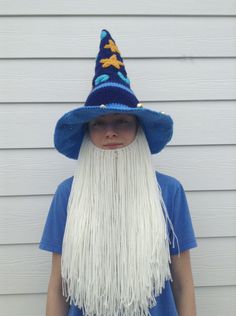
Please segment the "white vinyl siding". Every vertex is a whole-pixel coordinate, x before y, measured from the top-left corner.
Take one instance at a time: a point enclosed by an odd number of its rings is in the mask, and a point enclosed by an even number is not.
[[[95,64],[95,58],[98,52],[100,31],[104,28],[110,31],[122,53],[132,88],[144,106],[170,114],[174,120],[174,137],[165,150],[152,158],[157,169],[180,180],[186,191],[199,247],[191,252],[193,272],[195,281],[198,316],[235,316],[236,310],[236,109],[236,0],[204,0],[117,1],[41,0],[20,0],[0,1],[0,279],[0,316],[45,316],[46,293],[51,261],[51,254],[38,249],[38,244],[53,194],[59,182],[73,174],[75,162],[59,154],[53,147],[53,134],[56,121],[65,112],[82,105],[90,90]]]

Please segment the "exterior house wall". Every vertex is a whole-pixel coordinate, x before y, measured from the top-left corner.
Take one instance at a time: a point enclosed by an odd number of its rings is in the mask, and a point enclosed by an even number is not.
[[[90,89],[95,65],[94,60],[98,51],[100,30],[104,28],[109,30],[116,41],[124,58],[131,85],[137,96],[146,107],[166,112],[173,117],[175,123],[174,138],[164,151],[152,158],[157,169],[178,178],[185,188],[198,241],[198,248],[192,251],[192,262],[196,291],[198,315],[231,316],[236,315],[236,194],[236,91],[235,87],[236,77],[236,1],[231,0],[201,1],[125,1],[114,2],[104,1],[45,1],[0,1],[0,199],[0,316],[44,316],[48,277],[50,272],[51,257],[49,253],[38,250],[38,244],[52,197],[58,183],[73,174],[75,163],[57,153],[53,146],[53,132],[56,121],[65,112],[83,104]]]

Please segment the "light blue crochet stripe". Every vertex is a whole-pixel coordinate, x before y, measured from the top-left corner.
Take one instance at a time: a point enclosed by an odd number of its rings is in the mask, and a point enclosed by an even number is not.
[[[89,109],[87,108],[94,109],[96,106],[99,111],[102,109],[106,110],[107,109],[112,109],[110,108],[115,109],[120,108],[124,110],[124,111],[136,109],[137,111],[137,108],[135,107],[130,107],[124,104],[116,103],[109,103],[104,106],[106,107],[101,108],[101,105],[86,106],[82,106],[78,109],[86,111]],[[144,109],[140,109],[139,107],[139,111]]]
[[[107,33],[107,32],[103,30],[101,33],[100,38],[101,40],[106,37]]]
[[[113,86],[116,87],[123,89],[130,93],[134,95],[133,91],[123,85],[112,82],[108,83],[106,83],[102,84],[92,90],[94,91],[90,92],[92,93],[101,88]]]

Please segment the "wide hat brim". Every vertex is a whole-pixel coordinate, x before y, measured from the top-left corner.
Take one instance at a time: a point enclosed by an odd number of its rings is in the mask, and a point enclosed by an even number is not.
[[[54,139],[55,148],[61,153],[71,159],[77,159],[83,139],[85,133],[87,129],[87,123],[92,120],[100,116],[115,113],[122,113],[134,115],[138,118],[139,123],[143,129],[148,142],[151,154],[155,154],[160,152],[171,139],[173,132],[173,121],[171,117],[163,112],[158,112],[142,107],[137,107],[133,108],[122,104],[114,103],[103,106],[100,105],[96,106],[84,106],[70,111],[64,114],[58,121],[55,128]]]

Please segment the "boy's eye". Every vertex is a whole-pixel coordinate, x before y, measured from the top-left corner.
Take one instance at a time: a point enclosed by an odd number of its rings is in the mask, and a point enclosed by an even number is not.
[[[109,126],[112,126],[113,128],[122,129],[127,128],[127,127],[132,125],[134,123],[130,120],[125,118],[120,117],[122,118],[117,118],[109,122],[103,120],[99,120],[91,121],[89,126],[92,128],[99,129],[104,129]]]
[[[128,123],[128,121],[124,119],[121,119],[117,120],[118,125],[119,124],[123,124]]]
[[[102,126],[104,123],[101,121],[94,121],[96,122],[92,122],[91,125],[91,126],[95,127],[96,126]]]

